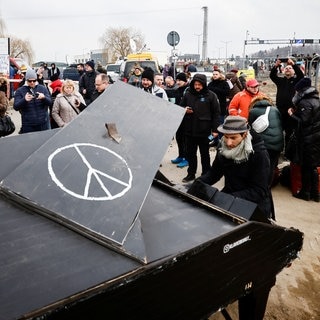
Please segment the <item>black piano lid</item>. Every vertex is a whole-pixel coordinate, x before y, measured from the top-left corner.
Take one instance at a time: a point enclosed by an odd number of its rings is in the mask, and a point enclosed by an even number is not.
[[[184,114],[184,110],[178,106],[121,82],[117,82],[110,87],[73,121],[46,141],[1,182],[1,191],[34,211],[44,215],[99,241],[122,250],[125,239],[137,218],[141,206],[152,183],[155,173]],[[105,127],[105,123],[115,123],[117,129],[122,138],[119,144],[110,138]],[[137,259],[145,260],[145,254]],[[143,245],[142,236],[139,237]]]

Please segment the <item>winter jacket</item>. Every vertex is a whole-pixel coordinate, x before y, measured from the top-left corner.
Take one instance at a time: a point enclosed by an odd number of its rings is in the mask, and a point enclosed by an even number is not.
[[[77,108],[76,105],[75,101],[78,100],[84,107],[85,103],[85,102],[83,98],[79,92],[73,92],[72,94],[68,95],[67,95],[63,93],[58,94],[56,98],[55,99],[54,104],[52,110],[52,117],[55,121],[59,127],[63,127],[66,124],[72,121],[83,109],[83,107],[81,108]],[[72,108],[70,104],[72,104],[74,108],[75,109]]]
[[[295,64],[292,66],[295,72],[295,76],[291,77],[292,78],[281,77],[277,75],[278,70],[277,66],[272,68],[270,74],[270,78],[275,84],[277,88],[276,99],[276,104],[282,116],[283,120],[289,117],[287,111],[292,105],[292,99],[295,93],[294,87],[297,82],[305,76],[302,71],[298,65]]]
[[[35,93],[39,92],[45,95],[45,99],[33,99],[28,102],[24,99],[27,92],[31,93],[30,87],[25,85],[17,89],[15,93],[14,99],[14,103],[13,108],[21,113],[22,125],[42,125],[48,122],[48,108],[52,103],[51,96],[47,88],[43,85],[37,84],[33,90]]]
[[[228,111],[229,115],[238,115],[244,117],[248,119],[249,113],[249,107],[253,98],[257,96],[263,96],[263,94],[258,91],[257,94],[251,94],[248,90],[244,89],[243,91],[237,93],[232,99],[228,107]]]
[[[209,90],[207,86],[207,80],[205,75],[200,74],[196,74],[190,83],[189,89],[187,90],[182,98],[180,105],[184,107],[188,106],[193,109],[193,113],[191,114],[186,113],[183,119],[183,123],[186,136],[199,137],[207,137],[213,132],[217,132],[217,127],[219,126],[220,108],[219,102],[216,94]],[[194,85],[195,81],[199,81],[203,85],[203,89],[199,92],[194,89]]]
[[[225,74],[226,78],[226,79],[230,80],[233,86],[230,90],[227,98],[230,100],[234,97],[234,95],[243,90],[245,88],[243,88],[239,79],[236,74],[232,72],[229,72]]]
[[[264,141],[267,150],[271,150],[281,152],[284,146],[284,140],[281,120],[281,116],[279,111],[275,106],[270,106],[269,116],[268,114],[269,125],[267,129],[259,134]],[[249,116],[248,121],[250,125],[254,122],[257,118],[265,113],[266,109],[270,104],[267,100],[260,100],[255,103],[252,108],[249,112]]]
[[[208,89],[215,93],[217,96],[219,100],[220,105],[220,109],[221,115],[224,115],[224,117],[227,113],[226,106],[227,108],[227,96],[228,96],[230,92],[230,88],[226,80],[212,80],[208,85]]]
[[[269,217],[271,209],[270,201],[269,180],[270,165],[269,156],[262,140],[255,132],[251,132],[253,138],[252,143],[254,152],[250,154],[248,161],[239,163],[235,163],[232,159],[228,159],[221,155],[218,148],[216,156],[210,169],[206,174],[198,178],[205,183],[212,185],[219,181],[224,175],[225,185],[221,191],[243,199],[251,201],[257,204],[262,211]]]
[[[319,92],[313,87],[308,87],[296,93],[292,101],[296,109],[292,117],[296,122],[296,130],[302,157],[301,164],[306,164],[310,166],[320,166],[320,111]]]
[[[95,81],[96,75],[99,73],[94,70],[92,71],[88,71],[84,73],[81,77],[79,81],[79,92],[82,94],[87,106],[92,102],[92,95],[95,89]],[[83,92],[84,88],[86,91],[86,93],[84,95]]]

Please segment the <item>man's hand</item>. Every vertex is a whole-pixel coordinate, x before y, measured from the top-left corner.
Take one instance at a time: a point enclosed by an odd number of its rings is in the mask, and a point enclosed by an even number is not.
[[[288,58],[287,65],[294,65],[295,64],[293,60],[290,58]]]

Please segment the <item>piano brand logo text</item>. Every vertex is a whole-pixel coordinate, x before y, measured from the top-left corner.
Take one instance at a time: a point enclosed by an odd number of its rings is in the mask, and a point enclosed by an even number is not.
[[[251,240],[249,235],[248,237],[247,235],[247,237],[241,239],[235,242],[230,244],[226,244],[223,248],[223,253],[227,253],[232,249],[240,245],[241,245],[246,242]]]

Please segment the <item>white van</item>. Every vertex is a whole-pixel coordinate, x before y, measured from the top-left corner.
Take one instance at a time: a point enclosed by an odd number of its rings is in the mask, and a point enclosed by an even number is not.
[[[117,81],[120,77],[120,64],[108,64],[106,67],[107,75],[111,77],[113,81]]]

